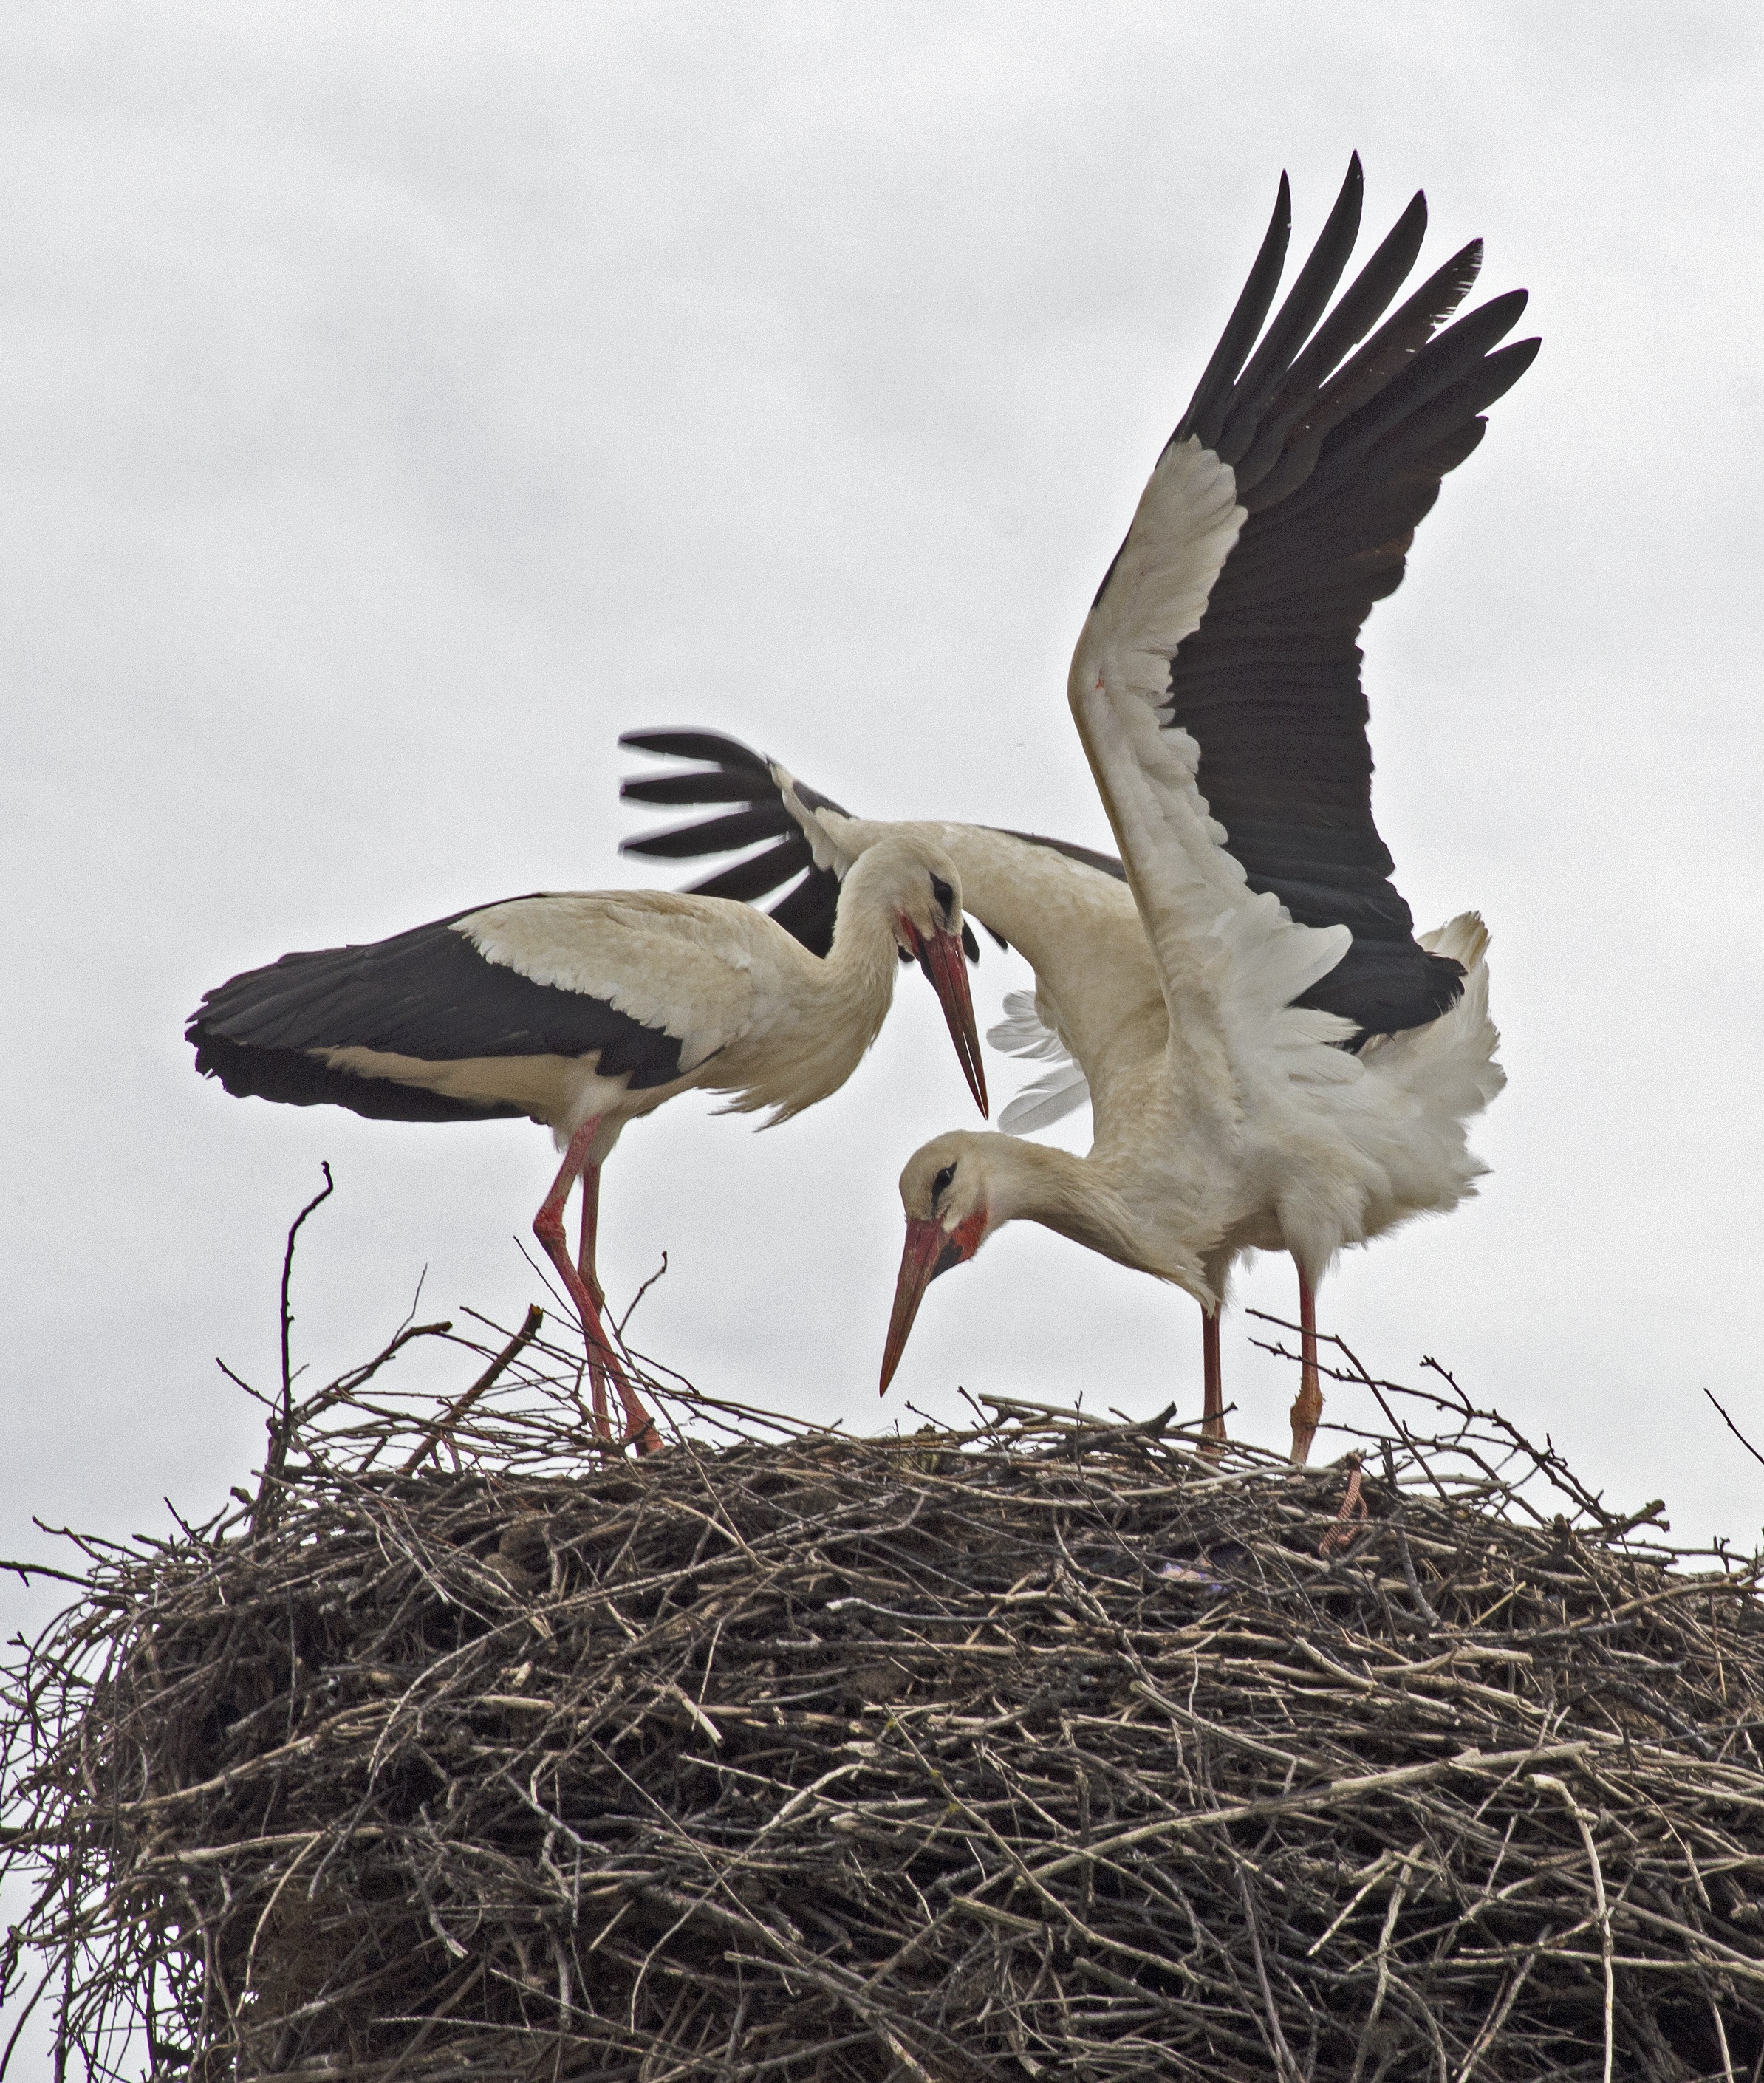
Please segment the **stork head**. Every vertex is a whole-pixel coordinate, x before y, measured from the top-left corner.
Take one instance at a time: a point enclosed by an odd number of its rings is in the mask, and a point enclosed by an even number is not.
[[[1000,1147],[1010,1147],[1007,1139],[954,1130],[924,1144],[909,1160],[899,1185],[907,1220],[907,1235],[882,1367],[880,1390],[884,1395],[900,1360],[924,1293],[935,1278],[971,1258],[1000,1220],[992,1159]]]
[[[989,1109],[978,1033],[967,978],[964,949],[966,933],[959,876],[953,861],[942,848],[915,834],[894,832],[865,851],[847,877],[846,887],[861,886],[891,919],[897,951],[903,962],[917,961],[938,995],[967,1082],[984,1117]]]

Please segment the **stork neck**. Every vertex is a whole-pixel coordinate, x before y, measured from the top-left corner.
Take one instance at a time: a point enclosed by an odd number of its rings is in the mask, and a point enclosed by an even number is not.
[[[990,1227],[1013,1219],[1031,1219],[1115,1261],[1147,1270],[1157,1270],[1127,1206],[1106,1175],[1106,1167],[1060,1147],[1002,1135],[987,1139]]]
[[[887,864],[867,853],[853,864],[841,884],[831,948],[822,969],[827,982],[840,999],[878,996],[878,1025],[890,1003],[899,951],[892,906],[883,891]]]
[[[840,890],[831,947],[824,961],[795,948],[789,969],[793,987],[772,1009],[764,1029],[725,1058],[724,1073],[743,1090],[742,1107],[771,1105],[779,1109],[773,1119],[784,1119],[840,1088],[876,1038],[891,1004],[898,961],[893,910],[881,874],[859,860],[847,875]]]

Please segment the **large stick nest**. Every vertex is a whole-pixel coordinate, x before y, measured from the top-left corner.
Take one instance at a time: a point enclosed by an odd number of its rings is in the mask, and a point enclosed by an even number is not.
[[[1366,1444],[1364,1518],[1341,1519],[1349,1466],[1298,1473],[1242,1449],[1209,1460],[1190,1434],[1002,1404],[970,1432],[860,1441],[676,1400],[677,1444],[641,1464],[593,1456],[572,1371],[536,1342],[443,1431],[365,1368],[299,1407],[250,1506],[165,1542],[87,1547],[81,1595],[12,1671],[7,1698],[8,1863],[35,1884],[5,1967],[20,2009],[36,1986],[70,2060],[95,2075],[649,2079],[1356,2078],[1753,2077],[1764,2068],[1764,1765],[1758,1751],[1764,1643],[1755,1565],[1674,1551],[1585,1494],[1555,1456],[1439,1384],[1405,1405],[1381,1384],[1390,1439]]]

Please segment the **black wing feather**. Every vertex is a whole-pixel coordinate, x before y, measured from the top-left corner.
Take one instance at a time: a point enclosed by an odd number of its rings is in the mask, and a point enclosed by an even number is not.
[[[621,784],[621,798],[655,805],[670,805],[736,803],[757,805],[771,800],[776,792],[770,776],[717,770],[683,774],[666,774],[632,778]]]
[[[832,871],[810,867],[801,879],[772,909],[769,915],[811,953],[824,959],[831,949],[838,902],[839,879]]]
[[[1218,441],[1212,445],[1225,461],[1237,465],[1255,438],[1261,412],[1275,387],[1284,388],[1285,376],[1297,352],[1313,332],[1343,272],[1358,234],[1363,187],[1360,162],[1355,154],[1334,208],[1286,300],[1237,381]]]
[[[688,729],[670,729],[649,732],[631,732],[620,735],[620,745],[671,757],[702,760],[723,768],[754,772],[770,781],[769,763],[763,754],[723,734]]]
[[[1236,378],[1272,302],[1283,269],[1291,222],[1289,182],[1283,171],[1273,213],[1250,274],[1173,439],[1180,440],[1193,433],[1208,447],[1216,439],[1230,403]]]
[[[1123,883],[1127,880],[1125,868],[1119,859],[1077,844],[1054,838],[1004,828],[992,828],[1028,844],[1045,847],[1095,869]]]
[[[1239,498],[1250,516],[1212,591],[1202,622],[1172,660],[1170,723],[1191,733],[1200,748],[1199,785],[1254,890],[1271,890],[1302,923],[1349,925],[1355,941],[1345,960],[1299,1001],[1352,1018],[1361,1037],[1425,1024],[1452,1004],[1462,987],[1459,965],[1420,949],[1371,813],[1371,758],[1358,637],[1371,606],[1399,585],[1413,531],[1437,499],[1440,480],[1478,445],[1486,409],[1529,366],[1538,342],[1497,348],[1524,309],[1525,293],[1509,292],[1440,330],[1475,280],[1480,242],[1453,256],[1352,353],[1398,291],[1419,251],[1426,206],[1419,195],[1330,312],[1317,319],[1345,267],[1360,189],[1356,159],[1323,232],[1281,311],[1253,352],[1243,321],[1271,308],[1289,195],[1284,175],[1271,230],[1177,438],[1191,433],[1240,467]]]
[[[706,852],[734,851],[764,839],[781,837],[798,829],[780,803],[744,810],[624,842],[621,851],[654,858],[690,858]]]
[[[721,898],[750,903],[772,893],[812,864],[812,852],[806,839],[793,826],[790,837],[779,844],[738,862],[692,886],[692,894]]]
[[[1294,361],[1260,419],[1254,445],[1234,467],[1239,501],[1254,511],[1254,495],[1275,463],[1298,455],[1314,463],[1317,446],[1335,420],[1324,408],[1328,393],[1318,396],[1318,386],[1378,321],[1412,268],[1426,230],[1427,213],[1424,196],[1418,193],[1374,255]],[[1341,404],[1335,417],[1352,408]]]
[[[1427,405],[1477,368],[1518,320],[1528,298],[1523,289],[1491,300],[1440,332],[1398,374],[1335,429],[1309,481],[1287,503],[1288,518],[1299,515],[1360,472],[1375,445],[1393,432],[1412,424]],[[1379,474],[1376,466],[1366,475],[1375,479]]]

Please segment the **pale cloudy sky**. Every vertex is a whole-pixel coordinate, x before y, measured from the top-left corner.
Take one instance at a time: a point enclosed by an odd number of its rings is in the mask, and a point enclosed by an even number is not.
[[[1422,530],[1406,587],[1368,627],[1379,820],[1419,922],[1483,910],[1511,1084],[1477,1139],[1495,1172],[1470,1208],[1352,1256],[1323,1293],[1322,1318],[1386,1373],[1434,1353],[1631,1502],[1665,1492],[1681,1526],[1756,1538],[1764,1486],[1698,1392],[1708,1384],[1764,1441],[1758,1356],[1760,974],[1758,30],[1750,5],[900,5],[57,4],[0,14],[0,464],[4,469],[5,1264],[3,1550],[43,1553],[31,1515],[121,1533],[211,1507],[257,1456],[259,1422],[212,1361],[269,1382],[282,1232],[329,1158],[340,1185],[302,1252],[298,1341],[319,1370],[376,1346],[427,1267],[426,1304],[516,1317],[536,1287],[518,1251],[553,1160],[531,1126],[407,1126],[233,1101],[192,1075],[180,1023],[205,987],[287,949],[363,939],[523,890],[666,878],[617,857],[621,728],[700,721],[758,742],[856,809],[971,818],[1107,842],[1064,703],[1064,664],[1090,594],[1242,281],[1284,166],[1308,241],[1357,146],[1368,168],[1368,244],[1424,184],[1436,258],[1483,234],[1487,290],[1528,285],[1546,349]],[[607,1176],[602,1268],[616,1299],[670,1256],[638,1342],[708,1388],[858,1424],[958,1412],[957,1384],[1145,1410],[1199,1400],[1195,1305],[1025,1225],[932,1292],[890,1405],[873,1388],[900,1238],[895,1174],[920,1140],[971,1114],[931,995],[908,976],[882,1042],[842,1095],[772,1135],[686,1100],[628,1134]],[[1240,1430],[1279,1443],[1292,1382],[1250,1350],[1240,1312],[1225,1347]],[[1025,970],[989,949],[978,977],[983,1025]],[[1242,1297],[1289,1309],[1290,1270],[1263,1261]]]

